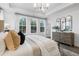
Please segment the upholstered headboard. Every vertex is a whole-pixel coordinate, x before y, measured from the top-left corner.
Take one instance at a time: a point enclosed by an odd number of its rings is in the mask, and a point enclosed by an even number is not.
[[[0,20],[0,32],[4,30],[4,20]]]

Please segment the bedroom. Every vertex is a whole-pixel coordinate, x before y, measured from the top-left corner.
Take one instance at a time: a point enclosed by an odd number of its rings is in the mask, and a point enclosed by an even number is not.
[[[79,6],[79,4],[77,3],[48,3],[50,4],[43,3],[45,4],[39,3],[36,4],[32,3],[0,3],[0,23],[1,21],[0,26],[1,24],[0,29],[1,33],[0,35],[2,38],[1,39],[3,38],[5,42],[3,44],[2,42],[0,43],[5,45],[0,47],[2,47],[2,49],[0,55],[5,56],[5,55],[8,56],[8,55],[13,56],[79,56],[79,52],[76,52],[79,50],[78,46],[79,48],[79,34],[78,36],[79,32],[78,30],[79,28],[75,26],[79,25],[78,20],[79,22],[78,18],[79,10],[78,12]],[[68,30],[64,30],[67,29],[65,24],[67,23],[66,20],[66,17],[72,17],[67,19],[71,20],[68,24],[69,28]],[[62,20],[64,19],[65,21],[59,21],[61,22],[64,24],[58,23],[57,23],[57,19],[60,18],[59,20],[61,19]],[[17,33],[20,31],[22,33],[19,33],[23,35],[21,39],[21,36],[17,34],[15,33]],[[65,40],[65,41],[61,40],[58,40],[64,37],[65,37]],[[57,29],[57,28],[60,24],[61,28],[59,29]],[[22,45],[18,45],[22,43],[19,42],[21,42],[23,41],[23,44]],[[59,34],[61,34],[60,36],[61,38],[58,37],[58,35]],[[66,37],[64,36],[67,36],[67,34],[70,36]],[[5,34],[1,32],[6,32]],[[5,38],[4,38],[1,36],[5,36]],[[62,36],[61,35],[63,34],[64,32],[64,35]],[[5,47],[7,47],[7,51],[6,49]],[[46,10],[42,9],[45,8]],[[66,41],[67,40],[68,38],[68,41]],[[58,26],[56,25],[58,24]],[[53,28],[54,26],[54,30]],[[55,33],[59,33],[57,34]],[[23,38],[24,40],[22,40]],[[46,5],[48,6],[45,6]],[[56,36],[53,36],[54,35]],[[74,36],[71,36],[72,35]],[[18,40],[19,39],[21,40]],[[26,44],[27,43],[29,44]],[[2,51],[3,50],[5,51]]]

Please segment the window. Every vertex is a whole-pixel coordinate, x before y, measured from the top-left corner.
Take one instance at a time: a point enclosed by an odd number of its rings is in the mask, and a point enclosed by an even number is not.
[[[3,15],[4,12],[1,8],[0,11],[0,20],[4,20],[4,13]]]
[[[19,29],[19,30],[25,34],[26,32],[26,17],[22,17],[24,16],[20,17]]]
[[[46,24],[46,20],[40,20],[40,32],[44,32],[45,30]]]
[[[31,33],[36,33],[37,28],[36,27],[36,20],[32,19],[31,22]]]

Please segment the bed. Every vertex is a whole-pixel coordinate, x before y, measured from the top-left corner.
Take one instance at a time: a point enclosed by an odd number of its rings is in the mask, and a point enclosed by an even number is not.
[[[24,43],[24,44],[19,46],[18,49],[17,49],[14,51],[9,51],[7,49],[3,55],[4,56],[60,56],[60,53],[58,47],[57,42],[55,42],[55,41],[44,37],[39,35],[27,35],[26,38],[25,42]]]

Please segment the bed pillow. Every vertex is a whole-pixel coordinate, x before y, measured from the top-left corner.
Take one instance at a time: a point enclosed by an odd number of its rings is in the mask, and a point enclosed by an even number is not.
[[[11,30],[10,32],[13,40],[14,46],[14,48],[18,48],[18,47],[20,44],[20,37],[15,31]]]
[[[4,39],[7,33],[0,32],[0,55],[2,55],[5,51],[6,47],[5,44]]]
[[[20,39],[18,38],[20,38],[16,32],[14,31],[9,31],[6,37],[5,36],[5,41],[7,49],[10,50],[15,50],[19,47],[20,43]]]
[[[25,39],[25,35],[20,31],[18,34],[20,37],[20,45],[22,45],[24,43]]]

